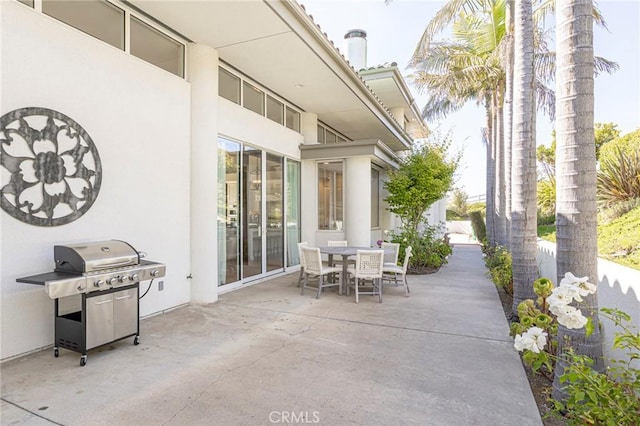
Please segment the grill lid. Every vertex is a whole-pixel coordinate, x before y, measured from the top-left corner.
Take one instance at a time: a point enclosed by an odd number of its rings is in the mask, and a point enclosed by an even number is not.
[[[110,240],[106,241],[90,242],[67,245],[58,245],[54,246],[55,271],[79,274],[101,271],[108,269],[125,267],[138,264],[140,260],[138,252],[130,245],[124,241],[116,240]]]

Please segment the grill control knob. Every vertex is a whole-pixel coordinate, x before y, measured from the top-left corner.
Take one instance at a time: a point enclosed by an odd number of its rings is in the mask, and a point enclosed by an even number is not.
[[[125,275],[121,275],[123,276],[119,276],[118,279],[119,282],[124,283],[128,281],[129,279],[129,277]]]
[[[112,285],[116,283],[117,282],[117,278],[116,277],[112,277],[108,279],[106,280],[108,281],[106,281],[108,285]]]
[[[104,281],[99,279],[100,280],[95,281],[94,284],[95,287],[99,287],[104,284]]]
[[[134,273],[135,274],[131,275],[130,280],[133,282],[137,282],[139,278],[139,275]]]
[[[150,275],[153,277],[155,277],[159,275],[159,270],[154,270],[150,272]]]

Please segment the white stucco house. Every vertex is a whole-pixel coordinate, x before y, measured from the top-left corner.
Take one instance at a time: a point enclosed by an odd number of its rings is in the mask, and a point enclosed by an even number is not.
[[[417,106],[396,64],[367,67],[365,31],[349,31],[345,48],[338,49],[295,0],[222,2],[210,1],[86,0],[78,3],[41,0],[1,0],[0,5],[0,99],[2,162],[1,263],[1,360],[50,346],[53,339],[53,303],[40,286],[15,282],[18,277],[53,270],[53,245],[114,239],[123,240],[168,266],[162,287],[154,285],[139,304],[142,317],[190,303],[213,303],[220,294],[298,268],[297,242],[323,245],[328,239],[345,239],[354,245],[371,245],[397,223],[385,208],[382,180],[425,129]],[[62,147],[36,141],[27,149],[8,137],[9,129],[21,129],[24,140],[31,129],[42,130],[50,117],[56,124],[71,123],[93,146],[64,160]],[[432,210],[432,220],[444,221],[444,207]],[[82,181],[78,170],[88,170]]]

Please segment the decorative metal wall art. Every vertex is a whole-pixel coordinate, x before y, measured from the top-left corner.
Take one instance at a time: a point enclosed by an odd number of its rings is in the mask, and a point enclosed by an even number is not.
[[[18,220],[29,224],[41,226],[57,226],[72,222],[87,212],[97,198],[101,186],[102,170],[99,154],[92,140],[85,130],[72,119],[57,111],[38,107],[16,109],[0,117],[0,172],[2,173],[1,208]]]

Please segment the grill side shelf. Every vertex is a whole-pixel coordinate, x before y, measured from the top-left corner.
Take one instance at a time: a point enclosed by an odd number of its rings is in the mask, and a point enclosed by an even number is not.
[[[16,282],[32,284],[40,285],[44,285],[48,282],[52,281],[68,279],[72,278],[76,278],[79,276],[72,274],[57,272],[49,272],[45,273],[26,277],[17,278]]]

